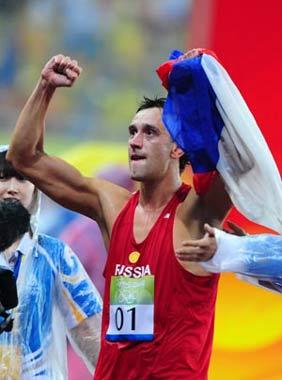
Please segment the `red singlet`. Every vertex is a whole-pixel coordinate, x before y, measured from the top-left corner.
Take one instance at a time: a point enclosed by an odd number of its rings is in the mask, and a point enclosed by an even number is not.
[[[105,270],[106,281],[102,327],[102,338],[101,349],[94,380],[151,380],[155,379],[172,380],[206,380],[212,345],[214,321],[214,313],[218,280],[218,274],[204,277],[196,276],[184,270],[176,260],[173,245],[173,225],[177,207],[186,197],[190,188],[183,184],[166,206],[144,241],[140,245],[136,243],[133,234],[134,213],[139,197],[139,192],[134,194],[117,217],[113,228],[107,264]]]

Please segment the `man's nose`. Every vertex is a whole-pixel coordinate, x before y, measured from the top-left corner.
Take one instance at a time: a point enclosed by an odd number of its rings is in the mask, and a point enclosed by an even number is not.
[[[142,148],[143,146],[143,134],[141,133],[137,133],[131,138],[130,143],[130,144],[133,148],[134,147]]]

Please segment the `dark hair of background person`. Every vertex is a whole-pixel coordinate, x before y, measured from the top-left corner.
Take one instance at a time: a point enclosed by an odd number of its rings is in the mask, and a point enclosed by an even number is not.
[[[30,230],[30,215],[28,211],[19,201],[12,199],[8,199],[0,202],[0,252],[3,251],[9,247],[16,241],[22,237],[26,232]]]
[[[20,180],[24,180],[25,178],[22,174],[18,173],[13,167],[6,159],[7,150],[3,152],[0,152],[0,180],[3,179],[8,179],[14,177]]]

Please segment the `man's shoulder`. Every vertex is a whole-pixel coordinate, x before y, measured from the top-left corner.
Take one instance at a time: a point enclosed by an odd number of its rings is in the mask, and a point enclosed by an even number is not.
[[[88,181],[89,190],[93,189],[92,193],[94,193],[98,196],[100,209],[100,214],[97,214],[97,209],[89,210],[87,216],[95,220],[100,224],[104,221],[111,224],[119,212],[130,197],[132,192],[121,186],[106,180],[94,178],[90,178]]]

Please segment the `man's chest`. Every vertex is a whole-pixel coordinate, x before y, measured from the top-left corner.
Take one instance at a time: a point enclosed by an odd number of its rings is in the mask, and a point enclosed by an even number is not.
[[[161,238],[162,234],[160,234],[160,230],[165,230],[167,235],[170,235],[171,239],[172,239],[174,248],[178,247],[182,240],[186,240],[190,238],[188,227],[186,226],[178,212],[174,210],[164,209],[159,210],[154,212],[145,212],[136,208],[133,220],[133,228],[132,230],[133,238],[137,244],[145,241],[152,234],[156,234],[155,238],[157,239]]]

